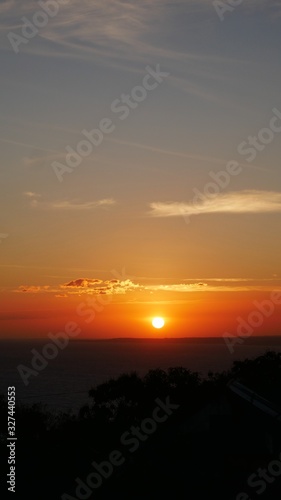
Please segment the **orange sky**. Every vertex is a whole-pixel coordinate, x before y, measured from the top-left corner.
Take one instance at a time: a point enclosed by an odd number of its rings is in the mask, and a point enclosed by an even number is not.
[[[45,337],[49,332],[56,333],[65,329],[65,325],[70,321],[75,322],[81,331],[79,338],[147,337],[158,337],[221,336],[225,333],[237,335],[237,329],[242,319],[248,326],[247,335],[276,335],[280,333],[279,327],[281,318],[281,294],[272,295],[270,288],[265,292],[256,290],[249,291],[207,291],[208,285],[201,291],[174,292],[139,289],[119,293],[116,287],[114,293],[98,294],[87,288],[66,290],[62,289],[61,293],[50,291],[11,291],[2,301],[2,309],[0,316],[2,337],[13,338]],[[163,329],[157,330],[152,327],[151,323],[153,316],[162,316],[166,321]]]
[[[19,36],[22,17],[33,18],[36,1],[0,2],[1,21],[0,32],[1,85],[2,93],[0,135],[1,152],[0,165],[1,196],[0,227],[0,337],[40,337],[61,330],[69,320],[81,324],[81,337],[222,336],[226,331],[235,334],[238,317],[246,318],[255,311],[254,300],[268,300],[273,290],[281,290],[281,243],[280,230],[281,196],[280,144],[281,124],[280,8],[271,1],[257,9],[256,2],[245,2],[225,13],[224,23],[220,20],[212,2],[204,0],[91,1],[81,0],[65,2],[57,16],[51,16],[34,37],[21,39],[16,50],[7,34],[14,31]],[[273,312],[254,328],[253,335],[280,335],[280,304],[275,303]],[[166,327],[158,332],[151,327],[151,318],[157,314],[166,318]],[[88,307],[96,307],[95,319],[86,323]],[[99,305],[102,300],[109,300],[109,305]],[[98,305],[89,306],[89,300]]]

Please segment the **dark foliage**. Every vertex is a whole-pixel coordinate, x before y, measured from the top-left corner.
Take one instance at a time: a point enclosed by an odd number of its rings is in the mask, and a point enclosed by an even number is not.
[[[281,385],[281,353],[269,352],[253,360],[236,361],[228,372],[210,373],[206,379],[183,367],[174,367],[165,371],[160,369],[150,370],[144,378],[140,378],[137,373],[128,373],[90,389],[91,404],[81,408],[77,416],[71,413],[52,414],[42,405],[24,406],[19,404],[16,409],[17,427],[17,498],[33,500],[61,500],[66,491],[75,500],[76,477],[85,482],[88,475],[93,472],[92,461],[99,463],[106,461],[113,450],[119,450],[124,458],[124,465],[114,467],[112,472],[87,498],[155,499],[170,496],[175,499],[188,498],[213,498],[234,499],[245,485],[249,474],[275,457],[258,450],[255,457],[243,444],[250,431],[244,428],[245,436],[238,428],[238,421],[250,419],[259,423],[260,435],[257,440],[271,427],[271,420],[265,420],[246,406],[236,407],[231,422],[222,414],[221,420],[214,420],[212,414],[227,401],[228,407],[233,403],[227,383],[235,379],[269,399],[280,403]],[[168,399],[179,407],[162,423],[158,422],[155,429],[139,442],[138,450],[132,451],[119,440],[124,433],[129,433],[132,426],[142,427],[144,421],[151,418],[159,400],[165,403]],[[0,437],[2,450],[1,459],[1,469],[6,470],[7,401],[0,395]],[[276,498],[277,484],[281,485],[281,476],[264,492],[263,499]],[[280,430],[277,424],[277,436]]]

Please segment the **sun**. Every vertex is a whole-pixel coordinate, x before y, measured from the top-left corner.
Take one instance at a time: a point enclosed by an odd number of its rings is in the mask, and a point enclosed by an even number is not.
[[[154,317],[152,321],[152,323],[153,327],[157,329],[161,329],[165,324],[165,322],[163,318],[161,317]]]

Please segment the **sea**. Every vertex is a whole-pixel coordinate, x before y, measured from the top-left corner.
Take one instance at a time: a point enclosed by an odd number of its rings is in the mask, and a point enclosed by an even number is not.
[[[82,406],[91,402],[88,396],[88,390],[110,379],[115,378],[124,373],[136,372],[143,377],[150,369],[176,367],[180,366],[200,373],[204,378],[209,371],[218,372],[230,369],[234,360],[242,360],[259,356],[270,350],[281,352],[281,336],[279,337],[260,337],[244,339],[244,343],[234,345],[234,352],[231,354],[223,338],[149,339],[76,340],[72,340],[64,349],[50,350],[49,355],[54,359],[43,360],[34,370],[34,357],[37,353],[41,354],[49,340],[0,340],[0,394],[7,396],[7,388],[14,385],[16,389],[16,398],[19,403],[31,405],[41,403],[53,412],[77,412]]]

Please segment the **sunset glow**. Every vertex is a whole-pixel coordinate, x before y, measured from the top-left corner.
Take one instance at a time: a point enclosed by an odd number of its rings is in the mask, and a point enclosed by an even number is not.
[[[165,335],[179,337],[236,335],[240,316],[245,323],[261,314],[264,319],[244,328],[256,335],[278,335],[281,318],[281,303],[274,304],[274,311],[267,318],[262,312],[264,301],[270,301],[271,292],[281,290],[280,237],[281,195],[280,146],[281,122],[280,91],[281,73],[279,59],[280,18],[277,6],[259,8],[252,2],[235,7],[224,6],[214,8],[214,2],[198,1],[72,1],[60,6],[58,15],[37,14],[38,2],[8,2],[1,3],[3,104],[1,114],[6,123],[0,134],[1,152],[2,214],[0,232],[1,281],[0,296],[0,337],[46,337],[49,332],[64,331],[67,321],[79,324],[80,338],[155,337],[151,323],[156,311],[166,316]],[[49,20],[20,30],[21,19],[40,19]],[[257,27],[263,30],[264,37],[256,36]],[[231,25],[237,23],[237,40]],[[46,12],[56,9],[52,1]]]

